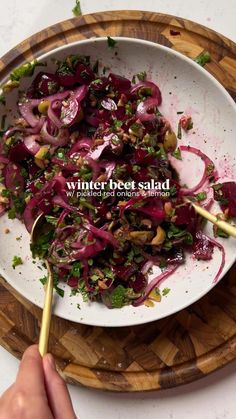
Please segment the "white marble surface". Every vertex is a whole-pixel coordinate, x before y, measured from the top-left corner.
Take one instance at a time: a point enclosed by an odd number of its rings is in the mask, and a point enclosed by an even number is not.
[[[138,419],[158,417],[162,419],[188,419],[191,415],[191,419],[235,419],[236,365],[236,361],[207,377],[188,385],[173,389],[145,394],[122,394],[106,393],[70,386],[70,390],[77,415],[81,419],[130,419],[134,417]],[[220,32],[236,41],[235,11],[236,12],[235,0],[174,0],[129,0],[128,5],[126,0],[81,0],[81,6],[83,13],[87,13],[104,10],[127,9],[138,9],[156,11],[182,16],[208,26]],[[74,4],[74,0],[8,0],[1,3],[0,38],[0,56],[25,38],[47,26],[72,16],[71,10]],[[18,361],[0,347],[0,394],[13,382],[18,366]]]

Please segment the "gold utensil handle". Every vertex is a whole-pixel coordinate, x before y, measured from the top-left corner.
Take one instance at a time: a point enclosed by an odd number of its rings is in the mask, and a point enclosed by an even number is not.
[[[53,289],[53,276],[49,265],[47,261],[48,260],[45,261],[48,271],[48,278],[47,282],[45,295],[43,312],[42,317],[42,321],[39,342],[39,351],[41,355],[42,356],[43,356],[47,353],[48,349],[48,344],[50,328],[51,318],[52,307]]]
[[[196,204],[192,203],[193,206],[196,212],[203,217],[207,219],[217,226],[225,232],[231,236],[236,238],[236,227],[225,221],[218,219],[217,216],[216,216],[212,214],[208,211],[200,206]]]

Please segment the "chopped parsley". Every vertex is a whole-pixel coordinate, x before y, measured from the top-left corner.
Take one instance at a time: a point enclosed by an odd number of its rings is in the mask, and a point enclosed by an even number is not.
[[[114,48],[117,43],[117,41],[116,41],[112,38],[109,36],[107,36],[107,43],[109,48]]]
[[[123,121],[116,119],[114,119],[113,122],[113,127],[116,129],[120,128],[123,124]]]
[[[141,81],[145,81],[147,77],[147,75],[146,71],[141,71],[143,72],[140,72],[137,74],[137,78]]]
[[[167,267],[167,263],[165,259],[162,259],[159,264],[159,268],[161,269],[165,269]]]
[[[201,66],[205,66],[205,64],[211,61],[211,57],[209,52],[204,52],[194,59],[195,62]]]
[[[56,285],[54,285],[54,288],[58,295],[63,298],[64,296],[64,290],[59,287]]]
[[[162,291],[162,295],[165,296],[170,292],[170,288],[164,288]]]
[[[80,277],[81,271],[81,262],[79,261],[75,261],[73,264],[72,269],[70,271],[71,276],[78,277]]]
[[[76,0],[76,3],[73,9],[72,10],[72,11],[74,15],[75,16],[79,16],[83,13],[81,13],[81,9],[80,0]]]
[[[14,269],[18,266],[23,264],[22,258],[18,256],[14,256],[12,260],[12,268]]]
[[[46,285],[48,279],[47,276],[43,276],[45,277],[42,277],[39,279],[43,286]]]
[[[125,288],[121,285],[119,285],[112,291],[111,296],[111,303],[113,308],[120,308],[124,306],[126,301],[126,288]]]
[[[51,225],[56,225],[58,220],[57,219],[56,217],[48,215],[45,216],[45,217],[48,223],[53,224]]]
[[[172,152],[172,156],[179,160],[182,160],[182,157],[181,152],[179,148],[176,149],[176,150]]]
[[[196,198],[198,201],[202,201],[206,199],[207,197],[207,196],[206,192],[202,191],[204,192],[200,192],[196,194]]]
[[[216,232],[216,236],[224,238],[228,238],[229,236],[229,234],[228,234],[221,229],[222,228],[217,227]]]
[[[182,139],[182,134],[181,123],[180,120],[178,124],[177,137],[178,139]]]

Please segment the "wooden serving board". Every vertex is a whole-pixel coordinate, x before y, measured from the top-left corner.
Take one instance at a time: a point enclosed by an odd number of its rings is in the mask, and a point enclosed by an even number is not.
[[[236,357],[236,283],[235,279],[236,267],[235,265],[222,281],[207,295],[189,308],[162,320],[145,325],[121,328],[106,328],[85,326],[54,317],[52,323],[50,348],[65,378],[69,382],[99,389],[118,391],[140,391],[167,388],[195,380],[221,367]],[[213,31],[197,24],[180,18],[154,13],[135,11],[114,12],[98,13],[68,20],[57,24],[31,37],[14,48],[0,60],[0,74],[1,78],[18,65],[61,45],[94,36],[122,36],[135,37],[150,40],[174,49],[190,57],[194,58],[204,51],[209,51],[213,60],[204,67],[222,83],[232,96],[236,99],[236,46],[232,41]],[[38,341],[41,310],[17,294],[4,280],[0,278],[0,344],[20,359],[28,345]],[[174,36],[171,30],[181,33]]]

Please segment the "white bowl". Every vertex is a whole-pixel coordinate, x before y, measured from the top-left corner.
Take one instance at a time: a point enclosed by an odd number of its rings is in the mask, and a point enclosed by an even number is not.
[[[146,41],[127,38],[114,38],[118,41],[115,49],[108,48],[107,38],[98,38],[70,44],[46,54],[38,59],[48,62],[47,71],[54,70],[53,57],[59,59],[71,54],[81,54],[90,55],[93,61],[99,60],[102,66],[109,66],[112,72],[130,77],[139,72],[145,70],[149,79],[157,83],[161,89],[163,100],[160,110],[171,123],[176,132],[179,118],[178,111],[182,111],[191,115],[194,123],[194,129],[185,134],[179,143],[194,146],[200,149],[214,161],[219,172],[222,180],[234,180],[236,172],[235,157],[236,108],[232,99],[226,91],[209,73],[194,62],[179,53],[165,47]],[[54,313],[59,316],[73,321],[91,325],[104,326],[124,326],[150,322],[172,314],[188,306],[203,296],[214,287],[213,279],[220,265],[221,255],[219,250],[215,248],[213,259],[207,262],[194,260],[188,255],[185,265],[179,267],[176,272],[161,285],[161,289],[167,287],[171,289],[166,297],[162,297],[162,301],[153,307],[142,306],[135,308],[131,306],[111,310],[99,303],[83,303],[79,295],[70,298],[70,288],[64,284],[65,292],[64,298],[55,297]],[[20,293],[29,300],[39,306],[43,306],[44,290],[38,279],[45,274],[32,262],[29,244],[29,236],[23,224],[16,220],[9,220],[5,214],[0,220],[1,241],[0,248],[0,272],[9,283]],[[190,186],[195,184],[200,176],[202,165],[200,159],[185,156],[181,174],[182,180]],[[226,262],[221,278],[235,261],[236,239],[228,239],[217,239],[224,245],[226,252]],[[16,109],[17,92],[12,92],[7,99],[7,109]],[[22,257],[24,264],[13,270],[11,263],[14,254]],[[21,82],[20,90],[30,84],[30,79],[26,78]],[[212,226],[208,225],[206,229],[212,236]],[[10,228],[10,233],[5,235],[3,232],[5,228]],[[8,112],[8,120],[12,118],[12,114]],[[21,242],[15,239],[22,235]],[[79,302],[81,309],[76,308]]]

